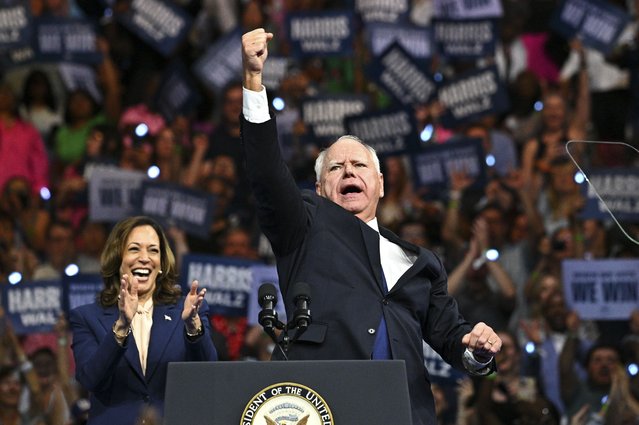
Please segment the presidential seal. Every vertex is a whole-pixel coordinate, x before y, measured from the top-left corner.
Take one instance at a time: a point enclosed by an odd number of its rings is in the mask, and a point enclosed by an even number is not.
[[[328,406],[322,397],[310,388],[296,383],[288,382],[283,382],[268,387],[257,393],[246,406],[241,419],[240,425],[334,425],[332,414]]]

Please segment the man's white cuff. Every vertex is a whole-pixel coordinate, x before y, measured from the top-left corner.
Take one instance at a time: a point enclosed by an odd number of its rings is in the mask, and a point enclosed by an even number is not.
[[[467,347],[463,354],[462,358],[462,362],[467,371],[472,374],[482,376],[489,374],[491,371],[490,365],[493,359],[492,358],[486,362],[480,362],[475,359],[471,351]]]
[[[258,92],[247,89],[243,87],[243,114],[245,119],[252,123],[258,124],[270,120],[270,117],[268,105],[268,100],[265,87],[262,85],[262,90]]]

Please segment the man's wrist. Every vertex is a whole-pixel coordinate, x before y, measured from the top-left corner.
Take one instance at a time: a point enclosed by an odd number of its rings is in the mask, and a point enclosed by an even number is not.
[[[482,361],[476,358],[472,351],[466,348],[462,356],[462,362],[467,371],[472,375],[476,375],[483,376],[488,374],[492,371],[491,364],[493,360],[493,356],[487,359],[481,359]]]
[[[248,71],[244,72],[243,85],[246,89],[257,92],[261,91],[263,89],[262,80],[262,73],[255,73]]]

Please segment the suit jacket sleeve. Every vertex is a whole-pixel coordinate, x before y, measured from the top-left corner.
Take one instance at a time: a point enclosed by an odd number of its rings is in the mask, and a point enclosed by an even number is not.
[[[258,124],[248,122],[242,116],[242,139],[246,157],[248,177],[257,200],[258,212],[261,228],[271,243],[276,256],[283,256],[289,253],[302,242],[309,224],[309,211],[305,206],[300,191],[285,162],[282,157],[277,138],[276,121],[274,117],[264,123]]]
[[[98,391],[103,390],[109,386],[113,370],[125,354],[127,345],[132,343],[132,336],[127,337],[124,346],[119,345],[110,331],[99,333],[96,325],[100,326],[95,319],[98,313],[96,307],[92,305],[85,308],[73,309],[70,314],[70,326],[73,333],[73,348],[76,365],[76,378],[84,388],[90,391]]]

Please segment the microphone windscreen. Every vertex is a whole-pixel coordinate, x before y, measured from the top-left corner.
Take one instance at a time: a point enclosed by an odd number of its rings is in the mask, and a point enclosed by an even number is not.
[[[274,305],[277,301],[277,291],[275,287],[272,283],[264,283],[259,287],[258,292],[258,302],[261,307],[264,307],[264,301],[268,299],[271,300]]]
[[[309,284],[305,282],[298,282],[293,286],[292,291],[293,299],[297,299],[298,297],[302,297],[308,300],[309,302],[311,299],[311,288]]]

